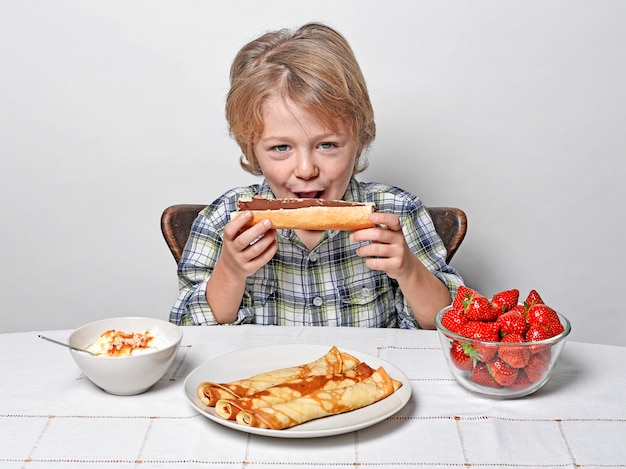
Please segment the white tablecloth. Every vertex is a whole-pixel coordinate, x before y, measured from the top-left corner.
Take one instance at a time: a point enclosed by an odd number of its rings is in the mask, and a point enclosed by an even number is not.
[[[166,375],[148,393],[123,397],[106,394],[83,376],[66,349],[37,338],[37,332],[64,341],[71,331],[46,331],[0,334],[1,377],[0,392],[0,468],[274,468],[346,468],[363,467],[393,469],[436,467],[441,468],[626,468],[626,347],[567,342],[552,379],[537,393],[517,400],[498,400],[476,396],[457,385],[450,375],[435,331],[417,331],[306,327],[233,326],[229,327],[187,327],[175,362]],[[183,380],[196,367],[214,357],[239,349],[287,343],[335,345],[377,356],[396,365],[409,377],[412,387],[411,401],[398,413],[380,423],[353,433],[312,439],[290,439],[253,435],[221,426],[195,411],[184,396]]]

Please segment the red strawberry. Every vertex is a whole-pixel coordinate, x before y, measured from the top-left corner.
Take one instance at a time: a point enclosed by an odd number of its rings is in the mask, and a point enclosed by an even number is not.
[[[552,337],[561,333],[564,329],[555,310],[544,304],[535,304],[528,309],[528,321],[530,325],[539,325],[544,327],[547,333],[548,337]]]
[[[514,368],[510,366],[505,362],[499,358],[495,358],[487,363],[487,367],[490,373],[495,381],[502,386],[508,386],[512,384],[516,379],[518,374],[518,369]]]
[[[524,334],[528,327],[526,316],[515,308],[504,313],[498,317],[496,321],[498,325],[501,337],[511,333]]]
[[[474,321],[495,321],[499,314],[499,310],[494,309],[488,298],[482,295],[475,295],[465,309],[467,318]]]
[[[518,303],[519,297],[519,289],[511,289],[509,290],[502,291],[493,295],[491,302],[494,308],[498,310],[501,313],[508,311],[515,307]]]
[[[544,302],[537,291],[533,289],[533,290],[530,291],[525,300],[524,303],[527,309],[534,305],[535,304],[544,304]]]
[[[468,320],[462,310],[454,309],[450,309],[444,313],[441,317],[441,324],[445,327],[450,331],[461,335],[462,328],[467,324]]]
[[[456,367],[462,370],[471,370],[477,361],[477,352],[472,346],[470,342],[462,342],[457,340],[453,340],[451,345],[450,354],[450,358]]]
[[[524,336],[519,333],[510,333],[502,338],[498,351],[499,357],[510,366],[514,368],[522,368],[527,365],[531,354],[529,347],[525,345],[504,345],[511,343],[520,343],[524,342]]]
[[[463,310],[464,312],[466,306],[477,293],[477,291],[468,287],[464,285],[460,285],[457,290],[456,295],[452,303],[452,309]]]
[[[517,390],[521,390],[526,388],[530,386],[531,382],[528,377],[524,369],[520,369],[516,379],[513,383],[508,386],[510,389]]]
[[[544,340],[549,338],[546,327],[536,324],[534,324],[529,326],[525,334],[525,340],[528,342],[536,342]]]
[[[548,339],[549,337],[546,327],[536,324],[532,325],[531,324],[525,334],[525,338],[526,342],[537,342]],[[532,353],[539,351],[547,347],[551,347],[548,345],[531,345],[529,348]]]
[[[477,339],[482,341],[497,342],[499,341],[499,336],[496,322],[469,321],[462,330],[462,335],[471,339]],[[479,360],[486,362],[495,356],[498,346],[497,344],[486,344],[473,341],[472,345],[476,350],[479,355]]]
[[[470,338],[494,342],[498,342],[499,338],[497,324],[496,322],[468,321],[468,322],[463,329],[463,336]]]
[[[501,387],[494,379],[489,372],[489,371],[484,363],[478,363],[476,367],[473,368],[469,375],[469,379],[477,384],[484,386],[495,388],[499,388]]]
[[[544,373],[549,367],[551,354],[549,348],[537,353],[533,353],[530,358],[528,363],[524,369],[528,377],[531,382],[535,382],[540,380]]]

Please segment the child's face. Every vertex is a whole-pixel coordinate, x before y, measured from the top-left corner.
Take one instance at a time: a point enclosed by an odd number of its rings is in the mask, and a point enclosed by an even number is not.
[[[338,200],[342,198],[350,181],[358,154],[358,150],[355,140],[350,134],[346,126],[341,123],[334,132],[327,128],[311,114],[290,102],[286,103],[280,99],[270,99],[263,108],[264,131],[254,148],[259,165],[270,187],[277,198],[321,198]]]

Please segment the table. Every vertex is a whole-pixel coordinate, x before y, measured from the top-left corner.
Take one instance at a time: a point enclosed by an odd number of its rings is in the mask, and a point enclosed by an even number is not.
[[[81,374],[68,350],[37,338],[38,332],[65,341],[71,331],[60,330],[0,334],[1,381],[0,390],[0,466],[4,468],[257,468],[261,469],[314,468],[369,468],[398,469],[431,467],[444,468],[626,468],[626,366],[626,347],[567,342],[551,380],[537,393],[517,400],[497,400],[473,395],[454,382],[445,363],[436,332],[348,328],[250,326],[219,326],[211,327],[186,327],[176,360],[166,375],[149,392],[134,396],[112,396],[99,389]],[[197,413],[183,395],[184,378],[198,366],[212,358],[236,350],[285,343],[335,345],[377,356],[398,366],[409,377],[412,387],[411,401],[395,415],[371,427],[342,435],[308,439],[269,438],[226,428]]]

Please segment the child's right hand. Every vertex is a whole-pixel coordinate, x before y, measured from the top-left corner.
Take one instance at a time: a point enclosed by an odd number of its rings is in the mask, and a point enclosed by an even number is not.
[[[246,278],[254,273],[272,259],[277,250],[276,231],[271,228],[270,220],[264,220],[248,228],[244,227],[251,219],[251,213],[247,211],[237,216],[226,225],[224,230],[222,251],[219,262],[236,278]]]

